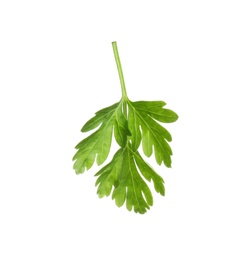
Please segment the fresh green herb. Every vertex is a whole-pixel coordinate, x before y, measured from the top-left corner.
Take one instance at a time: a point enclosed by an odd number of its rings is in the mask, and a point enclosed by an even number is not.
[[[171,167],[171,159],[172,151],[168,143],[172,140],[170,133],[158,122],[167,123],[175,122],[178,118],[177,114],[171,110],[163,108],[166,104],[164,101],[141,101],[133,102],[128,99],[116,41],[112,45],[121,83],[122,97],[119,102],[100,110],[82,127],[81,131],[85,132],[93,130],[97,128],[93,133],[79,143],[75,148],[78,149],[72,160],[75,160],[74,167],[77,175],[91,168],[96,160],[97,165],[103,164],[107,158],[110,150],[113,135],[120,148],[115,154],[111,161],[97,172],[94,176],[98,176],[96,183],[98,196],[100,197],[109,196],[112,192],[112,197],[115,201],[117,206],[121,207],[126,201],[126,207],[130,212],[133,208],[136,213],[145,213],[153,204],[153,200],[151,192],[144,179],[150,182],[153,182],[155,190],[162,195],[165,196],[164,180],[144,160],[138,151],[141,143],[144,155],[149,157],[154,153],[156,161],[160,166],[163,162],[166,167]]]

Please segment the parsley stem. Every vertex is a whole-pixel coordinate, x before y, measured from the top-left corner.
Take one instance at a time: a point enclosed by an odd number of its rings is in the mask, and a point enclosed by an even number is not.
[[[128,99],[127,95],[126,90],[124,79],[122,68],[119,55],[118,50],[117,44],[116,42],[112,42],[113,52],[114,50],[114,55],[116,62],[119,75],[121,86],[122,93],[122,97],[125,99]]]

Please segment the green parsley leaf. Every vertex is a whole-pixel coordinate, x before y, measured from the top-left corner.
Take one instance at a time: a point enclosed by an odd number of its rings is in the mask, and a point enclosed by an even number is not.
[[[120,101],[95,113],[95,116],[86,122],[80,131],[85,132],[93,130],[95,131],[79,143],[75,148],[78,150],[74,156],[74,168],[77,174],[82,173],[92,167],[95,161],[99,165],[103,164],[109,155],[113,135],[120,148],[115,154],[110,162],[98,171],[95,176],[97,176],[96,186],[98,186],[97,193],[100,198],[111,195],[117,206],[120,207],[125,203],[128,210],[143,214],[153,205],[153,199],[152,194],[146,182],[152,182],[156,192],[163,196],[165,195],[164,181],[142,157],[139,152],[140,145],[142,145],[143,152],[148,158],[154,153],[156,161],[160,166],[163,162],[166,167],[171,167],[171,159],[172,151],[169,144],[172,140],[171,134],[159,123],[170,123],[174,122],[178,119],[178,115],[173,111],[163,107],[167,104],[162,101],[143,101],[131,102],[127,95],[125,84],[116,42],[112,42],[113,49],[121,83],[122,97]]]
[[[100,128],[92,134],[80,142],[75,148],[79,150],[77,152],[72,159],[77,161],[74,164],[74,168],[77,174],[82,173],[87,169],[87,170],[91,168],[94,163],[95,159],[98,165],[101,165],[107,158],[110,150],[112,138],[112,133],[114,128],[114,135],[117,142],[120,146],[124,146],[127,140],[127,136],[131,134],[128,128],[127,120],[122,111],[122,101],[109,107],[107,107],[97,112],[95,116],[91,119],[83,126],[81,131],[84,132],[91,130],[95,128],[101,124]]]
[[[165,103],[161,101],[142,101],[134,102],[128,101],[129,115],[129,128],[132,133],[132,137],[133,149],[137,150],[140,144],[141,139],[144,153],[148,157],[152,156],[153,148],[154,147],[155,154],[155,159],[159,165],[163,162],[167,167],[171,167],[171,159],[172,151],[167,141],[171,142],[172,138],[170,134],[164,127],[157,123],[154,119],[159,121],[168,123],[176,121],[178,118],[177,114],[171,110],[162,108]],[[141,126],[142,134],[140,128]]]
[[[138,152],[134,152],[131,148],[130,142],[123,148],[119,149],[113,158],[111,162],[102,168],[95,176],[99,176],[96,182],[98,186],[97,192],[99,197],[109,196],[114,186],[114,190],[111,197],[116,201],[116,205],[120,207],[126,202],[126,206],[129,211],[131,211],[133,207],[136,213],[140,213],[142,214],[153,205],[153,200],[151,192],[145,181],[143,180],[142,175],[146,180],[151,181],[151,179],[154,183],[155,190],[162,195],[164,195],[164,182],[162,178],[146,163]]]

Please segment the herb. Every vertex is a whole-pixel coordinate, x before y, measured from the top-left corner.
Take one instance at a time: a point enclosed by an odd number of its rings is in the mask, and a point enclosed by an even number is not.
[[[75,160],[74,167],[77,174],[82,173],[92,167],[95,161],[99,165],[103,164],[107,158],[110,150],[113,135],[120,148],[115,154],[111,161],[97,172],[94,176],[97,176],[96,186],[98,186],[97,193],[99,197],[109,196],[112,192],[112,197],[115,201],[117,206],[121,207],[126,201],[126,207],[130,212],[133,208],[136,213],[145,213],[153,204],[153,198],[150,190],[145,180],[153,182],[156,192],[165,195],[164,179],[156,173],[150,165],[146,163],[138,151],[141,143],[144,155],[150,157],[154,152],[155,160],[160,166],[163,162],[166,167],[171,167],[171,159],[172,151],[168,143],[172,140],[170,133],[158,122],[165,123],[175,122],[178,118],[177,114],[171,110],[163,108],[166,104],[164,101],[142,101],[132,102],[127,96],[125,84],[116,42],[113,42],[112,45],[121,83],[122,97],[119,102],[100,110],[82,127],[81,131],[85,132],[93,130],[97,128],[93,133],[79,143],[75,148],[78,149],[72,160]]]

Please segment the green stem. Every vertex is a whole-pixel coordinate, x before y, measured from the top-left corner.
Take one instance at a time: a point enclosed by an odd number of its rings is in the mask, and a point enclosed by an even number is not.
[[[127,95],[126,90],[124,79],[122,68],[119,55],[118,51],[117,44],[116,42],[112,42],[113,52],[114,50],[114,55],[116,62],[119,75],[121,86],[122,93],[122,97],[125,99],[128,99]]]

